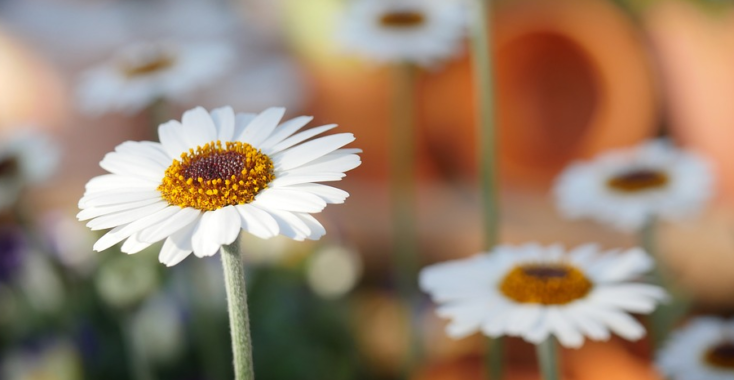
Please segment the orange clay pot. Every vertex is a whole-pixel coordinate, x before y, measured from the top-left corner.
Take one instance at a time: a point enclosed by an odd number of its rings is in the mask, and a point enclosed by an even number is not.
[[[592,342],[588,341],[579,349],[564,349],[559,351],[562,362],[560,370],[561,380],[616,380],[620,379],[631,380],[662,380],[661,376],[656,372],[650,362],[630,354],[619,341],[613,340],[609,342]],[[479,380],[486,379],[484,361],[479,357],[470,357],[462,359],[430,363],[416,373],[412,380]],[[515,358],[511,357],[512,351],[506,352],[505,371],[503,378],[498,380],[534,380],[539,378],[534,349],[529,344],[523,343],[522,348],[513,354],[522,355]]]
[[[504,178],[545,185],[570,159],[592,155],[608,148],[635,143],[651,135],[658,122],[658,103],[647,54],[633,25],[616,7],[603,0],[519,1],[500,5],[493,15],[501,160]],[[316,0],[317,4],[302,5],[292,1],[291,18],[288,23],[294,45],[310,75],[313,91],[310,112],[321,122],[339,123],[357,136],[356,146],[364,148],[363,164],[353,175],[380,179],[385,178],[390,162],[387,142],[390,128],[390,70],[366,65],[344,58],[327,42],[336,31],[333,26],[338,13],[324,4],[337,8],[336,0]],[[474,93],[470,59],[466,55],[437,69],[423,72],[416,87],[418,129],[417,144],[420,172],[423,176],[473,178],[476,174],[476,137]],[[307,28],[303,18],[308,18]]]
[[[501,162],[505,178],[540,184],[548,183],[571,159],[590,156],[609,148],[635,143],[653,134],[658,122],[658,99],[652,76],[648,55],[634,26],[621,11],[608,1],[568,0],[556,1],[533,0],[502,2],[494,15],[494,33],[495,69]],[[443,74],[427,78],[422,92],[424,104],[424,123],[430,134],[430,140],[442,159],[454,161],[446,166],[473,169],[475,138],[473,123],[475,113],[472,92],[470,64],[465,61],[452,66]]]
[[[685,1],[666,1],[659,3],[645,14],[645,24],[657,54],[666,90],[665,94],[670,125],[675,137],[688,147],[698,150],[710,157],[715,163],[722,195],[731,199],[734,193],[734,121],[734,11],[731,7],[715,10],[697,7]]]
[[[22,46],[4,31],[0,29],[0,82],[2,86],[0,98],[0,136],[9,134],[13,128],[32,126],[36,128],[47,129],[58,127],[66,115],[65,108],[66,107],[64,90],[59,77],[48,64]]]

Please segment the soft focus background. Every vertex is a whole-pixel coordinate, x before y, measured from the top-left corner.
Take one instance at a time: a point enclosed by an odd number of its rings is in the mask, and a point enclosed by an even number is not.
[[[258,112],[269,106],[286,106],[289,116],[314,115],[313,125],[335,123],[358,138],[354,146],[364,149],[363,164],[338,185],[351,193],[349,200],[318,215],[329,233],[320,242],[298,243],[278,238],[263,242],[248,235],[243,244],[248,270],[255,363],[259,379],[400,379],[407,348],[403,338],[409,317],[422,331],[425,359],[412,378],[426,380],[481,379],[484,340],[477,335],[460,341],[447,339],[427,297],[418,313],[408,313],[397,301],[390,267],[392,246],[388,185],[391,75],[385,67],[342,55],[335,42],[341,0],[0,0],[0,141],[7,142],[21,130],[45,134],[59,145],[58,159],[49,148],[35,152],[36,158],[51,156],[55,168],[46,181],[24,184],[18,195],[2,186],[0,220],[0,380],[147,379],[127,363],[138,362],[159,380],[231,380],[231,354],[219,256],[205,260],[190,258],[169,270],[157,262],[158,245],[128,258],[118,247],[96,254],[91,247],[99,235],[74,218],[86,181],[104,172],[97,163],[122,141],[154,139],[147,113],[89,116],[79,111],[75,94],[81,72],[108,59],[120,47],[140,41],[167,39],[228,42],[236,47],[236,64],[187,103],[170,104],[168,120],[197,105],[212,108],[230,104],[237,112]],[[686,223],[661,225],[661,252],[680,287],[693,297],[694,311],[729,315],[734,307],[734,148],[734,4],[713,0],[505,0],[495,2],[492,18],[500,144],[502,241],[513,243],[535,241],[573,245],[594,240],[609,248],[632,245],[636,237],[614,232],[590,222],[566,222],[559,217],[548,193],[554,177],[569,161],[663,135],[712,159],[718,179],[718,198],[703,215]],[[473,93],[469,56],[464,55],[419,74],[417,85],[418,229],[422,264],[473,255],[481,249]],[[563,366],[566,379],[656,379],[645,341],[633,344],[615,340],[565,352]],[[509,339],[508,379],[537,379],[532,347],[522,341]],[[0,181],[13,181],[13,163],[0,151]]]

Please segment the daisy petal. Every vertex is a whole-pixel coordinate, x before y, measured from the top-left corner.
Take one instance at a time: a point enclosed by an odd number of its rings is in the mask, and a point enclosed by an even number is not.
[[[167,220],[155,226],[145,229],[138,234],[141,241],[152,243],[162,240],[188,225],[199,217],[202,211],[196,209],[186,207],[188,208],[181,208],[178,213],[172,216]]]
[[[248,204],[235,206],[235,207],[242,217],[242,229],[260,238],[267,239],[278,235],[279,231],[279,226],[276,220],[268,213],[258,208]]]
[[[199,257],[213,256],[223,245],[231,244],[236,238],[241,227],[240,217],[235,208],[230,206],[213,211],[204,212],[192,236],[192,242],[194,253]]]
[[[121,251],[128,254],[134,254],[139,252],[147,248],[152,244],[143,242],[137,237],[139,233],[135,233],[128,238],[123,244],[121,248]]]
[[[354,140],[354,136],[350,133],[342,133],[323,137],[315,140],[309,141],[271,157],[276,168],[280,170],[289,170],[310,162],[348,144]]]
[[[97,230],[111,228],[121,225],[127,224],[146,216],[168,207],[167,202],[158,202],[146,206],[113,213],[98,217],[88,222],[86,226],[93,230]]]
[[[159,256],[159,261],[169,267],[178,264],[193,252],[192,240],[194,229],[198,224],[199,220],[198,218],[168,237],[164,243]]]
[[[96,251],[102,251],[127,238],[133,234],[143,229],[161,222],[177,212],[178,207],[168,207],[128,224],[115,227],[102,237],[94,244],[93,249]]]
[[[278,188],[267,189],[259,194],[255,199],[253,204],[263,208],[297,212],[315,213],[320,212],[326,207],[326,202],[321,198],[313,194],[306,192],[301,192],[294,189]]]
[[[264,111],[258,115],[252,120],[239,137],[235,136],[237,140],[245,142],[255,147],[259,147],[262,142],[270,136],[273,131],[277,126],[285,113],[285,108],[273,107]]]
[[[335,124],[327,125],[310,129],[306,131],[297,134],[282,141],[271,148],[266,153],[270,155],[275,154],[289,148],[310,138],[313,137],[337,127],[336,123]]]
[[[159,138],[164,149],[168,154],[171,159],[179,159],[181,154],[188,151],[190,147],[183,136],[184,129],[180,122],[172,120],[160,125],[158,130]]]
[[[201,107],[197,107],[185,112],[182,118],[183,132],[190,148],[194,148],[216,140],[217,136],[217,131],[213,121],[209,113]]]
[[[215,109],[210,113],[217,132],[217,139],[220,141],[232,141],[235,128],[235,115],[233,109],[228,106]]]
[[[300,116],[285,122],[275,129],[275,131],[260,145],[262,150],[269,152],[271,147],[279,143],[293,134],[309,123],[314,117]]]

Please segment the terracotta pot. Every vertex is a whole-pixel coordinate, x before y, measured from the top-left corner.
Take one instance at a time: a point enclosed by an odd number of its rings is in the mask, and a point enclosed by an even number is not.
[[[15,39],[4,31],[0,29],[0,82],[2,86],[0,98],[0,135],[10,133],[11,129],[19,127],[32,126],[36,128],[50,129],[59,127],[66,115],[65,109],[66,105],[64,89],[58,74],[49,65],[23,46]]]
[[[619,9],[607,1],[557,1],[531,0],[502,2],[494,15],[495,69],[501,162],[506,178],[539,184],[547,183],[571,159],[590,156],[606,149],[635,143],[653,134],[658,122],[658,98],[647,53],[634,26]],[[445,166],[474,170],[474,106],[469,62],[461,62],[440,75],[427,78],[423,90],[425,126],[441,159],[454,161]]]
[[[656,51],[665,85],[668,119],[674,136],[690,148],[700,150],[714,161],[723,195],[730,198],[734,195],[734,151],[731,146],[734,139],[734,70],[734,9],[725,7],[717,10],[701,8],[684,1],[661,1],[644,16],[645,24]]]

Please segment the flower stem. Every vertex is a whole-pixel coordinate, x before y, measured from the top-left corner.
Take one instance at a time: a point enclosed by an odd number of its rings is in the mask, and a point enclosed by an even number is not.
[[[159,125],[169,120],[170,120],[170,106],[164,97],[160,97],[152,102],[147,108],[147,114],[149,125],[149,133],[151,134],[152,140],[158,140],[158,129]]]
[[[420,359],[422,346],[419,333],[413,322],[413,313],[416,309],[418,300],[417,277],[419,266],[417,252],[417,243],[415,207],[415,123],[414,119],[415,105],[415,67],[407,63],[395,65],[393,70],[394,78],[393,111],[392,109],[393,121],[391,141],[391,194],[394,228],[394,269],[398,291],[407,311],[408,326],[405,339],[409,346],[405,370],[407,376]]]
[[[136,338],[133,320],[133,317],[129,311],[126,311],[121,318],[122,333],[125,345],[126,352],[128,357],[128,361],[133,377],[140,380],[153,380],[155,379],[146,356],[139,349],[140,345]]]
[[[496,137],[494,114],[494,91],[492,54],[490,47],[490,30],[489,25],[491,14],[491,8],[488,0],[475,0],[476,8],[473,13],[475,17],[473,21],[471,44],[472,60],[477,93],[478,125],[480,163],[479,167],[480,193],[482,204],[483,233],[485,240],[485,249],[490,250],[498,243],[499,227],[499,211],[497,177]],[[491,379],[496,380],[501,379],[503,371],[503,338],[490,338],[487,362],[489,369],[488,374]]]
[[[650,220],[645,224],[640,232],[639,243],[644,250],[655,259],[655,263],[652,273],[652,282],[666,289],[671,296],[670,300],[667,304],[659,305],[650,315],[648,321],[648,329],[650,333],[652,344],[650,348],[653,354],[661,347],[675,323],[675,322],[687,312],[690,305],[690,300],[686,297],[674,289],[662,261],[659,256],[656,243],[656,223],[654,218],[650,218]]]
[[[244,268],[239,252],[239,236],[232,244],[221,247],[221,254],[224,272],[225,285],[228,303],[234,362],[235,380],[254,380],[254,374],[252,356],[252,349],[250,331]]]
[[[558,364],[556,352],[556,346],[555,339],[550,335],[546,340],[536,345],[536,351],[540,369],[542,380],[558,380],[560,379],[558,371]]]

